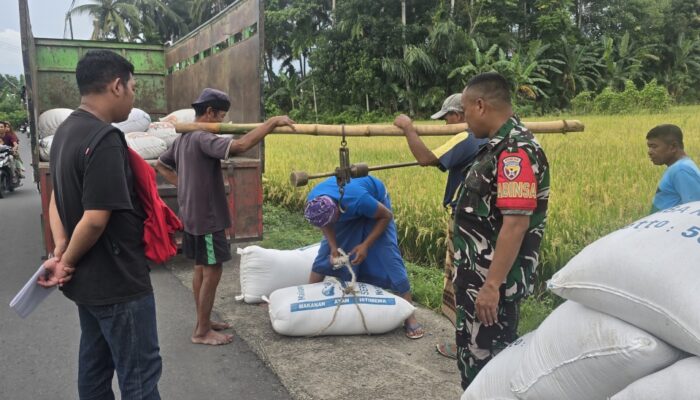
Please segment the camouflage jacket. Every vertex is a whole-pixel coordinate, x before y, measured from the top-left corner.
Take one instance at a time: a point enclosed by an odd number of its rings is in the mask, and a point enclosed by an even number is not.
[[[502,298],[507,301],[516,301],[531,293],[535,282],[541,242],[545,228],[550,180],[548,161],[541,147],[532,134],[524,127],[515,116],[504,124],[490,141],[482,147],[472,163],[465,169],[464,178],[460,186],[454,217],[454,263],[456,270],[455,284],[460,287],[482,286],[495,251],[497,238],[503,221],[503,215],[530,215],[530,223],[517,257],[501,289]]]

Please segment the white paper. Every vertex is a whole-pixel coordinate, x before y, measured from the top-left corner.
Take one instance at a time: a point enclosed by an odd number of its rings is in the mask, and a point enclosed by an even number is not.
[[[26,318],[44,299],[56,289],[56,286],[49,288],[45,288],[37,284],[37,282],[39,275],[44,273],[44,267],[42,264],[36,272],[27,282],[17,294],[10,303],[10,307],[22,318]]]

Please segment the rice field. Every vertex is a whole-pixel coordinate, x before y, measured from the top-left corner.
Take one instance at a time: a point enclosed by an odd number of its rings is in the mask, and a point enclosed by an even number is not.
[[[661,123],[674,123],[683,129],[686,151],[696,162],[700,161],[700,106],[673,107],[668,113],[613,116],[584,116],[566,115],[523,120],[580,119],[587,127],[583,133],[537,135],[549,159],[552,177],[549,218],[542,250],[541,281],[547,279],[585,246],[600,237],[648,213],[659,178],[666,167],[655,167],[647,158],[645,136],[649,129]],[[436,168],[418,166],[371,173],[385,182],[391,196],[402,250],[405,258],[426,267],[441,268],[445,251],[445,231],[449,215],[441,206],[446,175]],[[289,172],[299,170],[314,173],[332,171],[338,163],[339,138],[271,135],[266,140],[266,169],[264,180],[266,200],[301,212],[304,198],[315,181],[303,188],[294,188],[288,183]],[[371,165],[414,161],[404,138],[348,138],[351,162],[365,162]],[[448,138],[433,137],[423,139],[431,149],[440,146]]]

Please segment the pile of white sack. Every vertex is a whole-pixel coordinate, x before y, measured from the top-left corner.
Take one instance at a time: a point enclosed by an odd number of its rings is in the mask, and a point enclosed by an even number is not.
[[[341,335],[376,334],[385,333],[400,327],[405,319],[413,313],[415,309],[409,302],[378,287],[364,283],[356,283],[353,290],[348,290],[349,283],[329,278],[324,283],[308,284],[312,266],[320,247],[320,243],[295,250],[279,250],[250,246],[237,251],[240,256],[240,280],[242,295],[235,297],[248,303],[259,303],[265,301],[269,302],[269,313],[273,329],[280,334],[290,336]]]
[[[161,122],[180,123],[195,122],[195,112],[193,108],[188,108],[186,109],[182,109],[175,111],[164,117],[159,119]]]
[[[120,129],[123,133],[138,132],[142,132],[148,129],[151,122],[151,118],[149,114],[142,110],[137,108],[132,108],[127,119],[123,121],[116,123],[111,124]]]
[[[263,297],[269,297],[275,290],[308,283],[313,263],[318,253],[321,244],[316,244],[299,249],[287,250],[266,249],[258,246],[249,246],[236,251],[241,256],[240,265],[240,283],[242,294],[235,299],[244,301],[248,303],[258,303],[263,302]]]
[[[554,311],[537,330],[526,335],[498,354],[478,375],[461,399],[616,400],[652,400],[664,399],[685,400],[700,399],[700,305],[700,202],[693,202],[655,213],[606,236],[587,246],[547,283],[551,291],[568,300]]]
[[[40,139],[53,135],[56,130],[73,111],[74,110],[63,108],[57,108],[55,109],[51,109],[44,112],[39,116],[37,123],[37,134]]]
[[[273,292],[269,298],[269,313],[273,329],[281,335],[294,336],[344,335],[381,334],[398,328],[415,311],[415,307],[407,301],[378,287],[364,283],[356,283],[351,293],[347,293],[348,283],[333,280],[323,282],[279,289]]]
[[[152,122],[149,114],[137,108],[133,108],[127,120],[112,124],[126,134],[127,144],[145,159],[157,159],[166,149],[170,147],[178,136],[173,123],[180,122],[194,122],[194,109],[184,109],[176,111],[156,122]],[[50,149],[55,131],[74,110],[59,108],[46,111],[39,116],[37,127],[39,138],[39,153],[41,161],[49,161]]]

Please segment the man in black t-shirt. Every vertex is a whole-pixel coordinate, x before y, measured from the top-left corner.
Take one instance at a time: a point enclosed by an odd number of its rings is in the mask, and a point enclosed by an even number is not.
[[[162,368],[157,334],[154,298],[142,239],[145,214],[135,191],[124,134],[110,123],[126,120],[133,105],[135,84],[132,64],[113,51],[88,51],[77,65],[76,76],[82,103],[57,129],[51,149],[51,175],[53,183],[49,212],[51,228],[55,244],[54,257],[45,263],[46,275],[39,277],[39,284],[46,287],[60,285],[64,295],[77,304],[81,329],[78,380],[78,390],[80,399],[113,399],[111,380],[116,369],[122,399],[159,399],[158,384]]]
[[[222,276],[222,263],[231,259],[230,247],[224,230],[232,225],[225,193],[220,160],[247,151],[263,139],[265,135],[278,126],[290,125],[295,122],[285,116],[277,116],[270,119],[236,141],[203,130],[180,135],[169,149],[160,156],[155,168],[171,183],[178,188],[179,213],[184,226],[183,242],[182,246],[185,256],[195,261],[193,280],[193,290],[197,315],[197,319],[191,341],[198,344],[216,345],[229,344],[234,336],[215,331],[230,328],[228,324],[210,320],[217,287]],[[216,89],[206,88],[192,105],[195,111],[196,122],[222,122],[230,107],[230,100],[227,94]]]

